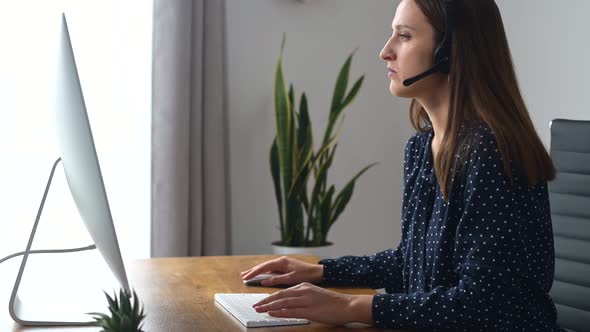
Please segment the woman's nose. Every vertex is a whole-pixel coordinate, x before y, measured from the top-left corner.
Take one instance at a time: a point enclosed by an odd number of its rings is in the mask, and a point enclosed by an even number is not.
[[[380,53],[380,58],[385,61],[391,61],[395,59],[395,53],[392,46],[392,39],[389,39],[385,45],[384,46]]]

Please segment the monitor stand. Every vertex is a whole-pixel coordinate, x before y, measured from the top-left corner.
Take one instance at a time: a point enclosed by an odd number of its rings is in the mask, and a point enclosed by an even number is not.
[[[59,306],[41,306],[29,303],[25,304],[19,298],[17,293],[20,285],[26,263],[31,250],[32,244],[40,218],[56,168],[62,159],[58,158],[53,165],[40,205],[38,211],[22,260],[10,299],[9,308],[10,315],[14,321],[22,325],[29,326],[84,326],[95,325],[95,323],[88,314],[81,313],[74,308],[70,311],[66,308]],[[106,309],[106,305],[94,308],[98,309]],[[97,246],[91,246],[84,250],[94,249]]]

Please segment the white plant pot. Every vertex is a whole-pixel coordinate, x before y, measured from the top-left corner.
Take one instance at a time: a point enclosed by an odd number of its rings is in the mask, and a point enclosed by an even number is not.
[[[277,245],[275,241],[272,245],[273,254],[278,255],[314,255],[318,256],[322,259],[327,258],[333,258],[334,245],[330,242],[324,246],[310,247],[294,247]]]

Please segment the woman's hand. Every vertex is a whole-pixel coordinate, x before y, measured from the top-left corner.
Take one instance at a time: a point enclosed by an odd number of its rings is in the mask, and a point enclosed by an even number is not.
[[[288,318],[302,318],[317,322],[334,325],[342,325],[347,323],[356,322],[372,324],[372,295],[353,295],[343,294],[327,290],[309,283],[302,283],[290,288],[276,292],[264,299],[260,301],[253,306],[258,313],[267,312],[270,316]]]
[[[268,287],[276,285],[295,285],[303,282],[318,283],[322,281],[323,275],[323,265],[319,264],[312,264],[288,257],[284,256],[260,264],[248,270],[241,272],[241,276],[243,280],[248,280],[262,273],[280,273],[282,274],[262,281],[260,285]]]

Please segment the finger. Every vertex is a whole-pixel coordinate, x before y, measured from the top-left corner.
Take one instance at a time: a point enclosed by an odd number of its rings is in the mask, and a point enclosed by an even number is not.
[[[243,277],[247,274],[254,270],[255,267],[253,267],[249,269],[244,271],[240,272],[241,277]]]
[[[271,277],[262,281],[261,284],[262,286],[269,287],[276,285],[286,285],[293,284],[292,278],[293,279],[294,272],[290,272],[285,274],[273,277]]]
[[[253,308],[263,305],[265,305],[273,301],[275,301],[283,297],[282,293],[283,295],[284,289],[283,291],[279,291],[274,293],[259,301],[252,305]]]
[[[242,280],[247,280],[252,278],[262,273],[275,272],[283,273],[287,272],[286,267],[285,261],[282,256],[281,258],[270,260],[258,265],[253,268],[247,273],[242,276]]]
[[[254,307],[255,310],[260,313],[270,311],[274,311],[278,310],[295,308],[306,307],[308,304],[308,299],[304,297],[288,297],[271,302],[267,304],[261,305]]]
[[[289,297],[298,297],[302,295],[303,295],[304,290],[299,289],[298,286],[293,286],[293,287],[270,294],[269,296],[254,304],[253,307],[254,307],[270,303],[271,302],[284,298]]]
[[[304,308],[289,308],[291,309],[287,309],[268,311],[267,314],[273,317],[282,318],[304,318],[304,319],[308,317],[307,310]]]
[[[246,272],[248,273],[243,274],[242,277],[243,280],[247,280],[252,278],[262,273],[268,272],[272,270],[276,264],[276,263],[272,261],[268,261],[266,262],[258,265],[251,269]]]

